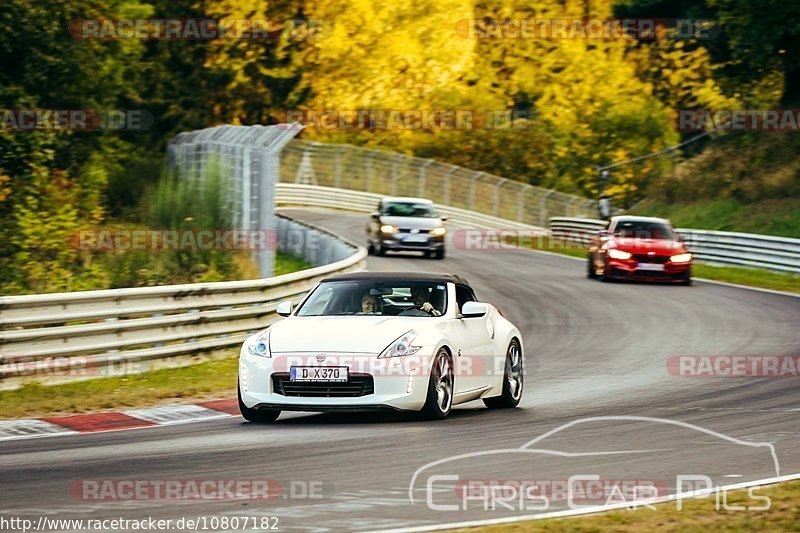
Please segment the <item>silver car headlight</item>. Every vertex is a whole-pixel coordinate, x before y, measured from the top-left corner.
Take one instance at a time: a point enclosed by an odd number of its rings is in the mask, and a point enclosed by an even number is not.
[[[257,337],[255,341],[247,346],[248,351],[252,355],[262,357],[271,357],[271,353],[269,347],[269,339],[270,329],[269,329]]]
[[[417,333],[413,330],[410,330],[402,335],[391,343],[379,354],[378,358],[391,357],[397,357],[401,356],[412,355],[418,352],[422,346],[417,346],[413,344],[417,337]]]

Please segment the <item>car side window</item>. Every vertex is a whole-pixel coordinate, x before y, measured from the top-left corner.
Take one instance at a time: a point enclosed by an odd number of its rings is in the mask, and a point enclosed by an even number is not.
[[[471,288],[463,285],[456,285],[456,299],[458,307],[458,312],[460,313],[464,303],[471,301],[477,301],[475,297],[474,293]]]

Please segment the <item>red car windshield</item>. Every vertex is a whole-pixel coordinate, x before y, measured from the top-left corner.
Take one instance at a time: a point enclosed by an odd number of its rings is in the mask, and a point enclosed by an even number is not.
[[[643,239],[659,239],[674,240],[674,235],[672,229],[664,223],[647,221],[621,221],[615,226],[614,235],[619,237]]]

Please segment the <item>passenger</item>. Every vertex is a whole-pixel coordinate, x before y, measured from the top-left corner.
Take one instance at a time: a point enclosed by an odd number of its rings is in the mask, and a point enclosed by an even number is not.
[[[368,315],[377,315],[382,314],[380,308],[380,302],[377,296],[366,293],[362,298],[361,305],[362,307],[361,314]]]
[[[419,307],[421,310],[426,312],[433,316],[441,316],[441,312],[434,307],[428,300],[429,293],[425,287],[419,286],[412,286],[411,291],[411,299],[415,306]]]

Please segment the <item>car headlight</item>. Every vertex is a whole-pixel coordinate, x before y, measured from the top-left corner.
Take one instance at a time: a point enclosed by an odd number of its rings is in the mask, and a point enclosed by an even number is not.
[[[396,227],[390,224],[385,224],[380,227],[380,231],[383,233],[390,234],[394,233],[398,230],[397,229]]]
[[[692,254],[690,253],[684,253],[682,254],[674,255],[670,257],[670,261],[674,263],[683,263],[690,262],[692,259]]]
[[[412,355],[418,352],[422,347],[413,345],[413,344],[417,337],[417,334],[414,330],[410,330],[402,335],[391,343],[379,354],[378,358]]]
[[[608,254],[611,258],[620,260],[631,259],[631,253],[613,248],[608,250]]]
[[[271,353],[269,347],[269,334],[270,330],[269,329],[264,333],[257,337],[254,343],[250,344],[247,348],[250,354],[255,356],[264,357],[271,357]]]
[[[446,228],[442,226],[431,229],[429,233],[434,236],[441,237],[439,236],[444,236],[446,233]]]

